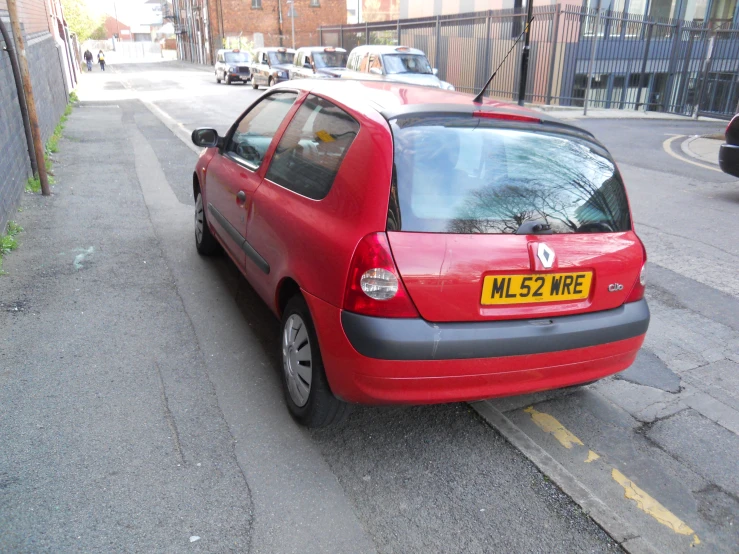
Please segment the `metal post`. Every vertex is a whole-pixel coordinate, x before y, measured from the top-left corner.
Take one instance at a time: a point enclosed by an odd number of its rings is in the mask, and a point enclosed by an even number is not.
[[[121,40],[120,27],[117,15],[117,8],[115,0],[113,1],[114,11],[114,16],[116,20],[117,37],[113,44],[114,44],[114,50],[116,50],[116,46],[117,42]]]
[[[401,44],[401,31],[400,20],[399,18],[396,22],[397,45],[400,46]]]
[[[344,43],[343,28],[343,24],[340,24],[339,26],[340,40],[340,47],[343,48],[344,48]]]
[[[584,100],[584,106],[583,115],[587,116],[587,111],[592,78],[598,38],[598,32],[600,27],[601,9],[601,0],[598,0],[596,19],[594,33],[591,46],[591,51],[588,68],[586,88]]]
[[[31,128],[34,149],[36,157],[38,170],[38,175],[41,185],[42,195],[47,196],[51,195],[50,191],[46,169],[44,161],[44,149],[38,119],[35,100],[33,92],[25,46],[25,42],[21,34],[20,22],[18,17],[17,4],[17,0],[7,0],[7,4],[15,46],[18,53],[20,71],[27,102],[29,120]]]
[[[642,62],[639,80],[639,84],[637,92],[637,96],[635,102],[635,109],[638,110],[645,76],[649,53],[649,49],[655,23],[651,22],[647,32],[647,36],[643,59]],[[628,83],[626,83],[626,84],[628,88]]]
[[[291,16],[291,22],[292,42],[292,49],[295,49],[295,25],[294,27],[295,11],[294,0],[290,2]]]
[[[2,19],[0,19],[0,33],[6,45],[5,49],[8,53],[14,80],[25,133],[29,158],[33,174],[38,173],[38,167],[35,153],[32,133],[28,115],[28,111],[21,78],[21,74],[11,40]]]
[[[441,34],[440,27],[440,16],[436,15],[436,27],[435,50],[435,56],[434,67],[437,68],[439,67],[439,61],[440,55],[439,57],[440,43]]]
[[[554,73],[556,60],[558,33],[560,22],[561,8],[561,4],[557,3],[555,6],[555,11],[552,20],[554,26],[552,35],[550,63],[547,90],[546,104],[551,105],[553,83],[554,81]]]
[[[675,66],[677,62],[677,58],[679,54],[680,44],[682,36],[682,21],[678,20],[675,25],[675,34],[673,38],[672,49],[667,73],[668,79],[665,88],[665,93],[662,102],[662,109],[666,111],[669,98],[672,94],[676,78],[675,71]]]
[[[525,24],[525,40],[522,54],[520,70],[521,71],[519,87],[519,92],[518,105],[523,106],[524,104],[527,81],[528,67],[530,51],[530,26],[533,15],[533,0],[527,0],[527,12]]]
[[[491,37],[492,31],[491,32],[492,22],[492,11],[488,9],[486,17],[486,36],[484,46],[484,60],[483,69],[484,73],[483,78],[488,75],[491,71],[490,64]]]
[[[693,115],[693,119],[697,119],[700,106],[705,89],[705,86],[708,79],[712,58],[712,54],[714,43],[714,36],[710,36],[706,56],[704,61],[701,81],[698,96],[696,100],[695,107]]]
[[[369,32],[368,23],[369,22],[365,21],[365,44],[368,45],[370,44],[369,39]]]

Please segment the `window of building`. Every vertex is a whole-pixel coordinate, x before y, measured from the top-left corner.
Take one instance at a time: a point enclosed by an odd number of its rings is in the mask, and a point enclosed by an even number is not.
[[[318,0],[310,0],[310,7],[320,7],[320,1]]]
[[[262,1],[260,0],[252,0],[252,9],[262,9]]]
[[[344,157],[359,131],[359,125],[350,115],[324,99],[310,95],[301,106],[288,126],[275,152],[266,178],[281,186],[314,200],[321,200],[329,193]]]

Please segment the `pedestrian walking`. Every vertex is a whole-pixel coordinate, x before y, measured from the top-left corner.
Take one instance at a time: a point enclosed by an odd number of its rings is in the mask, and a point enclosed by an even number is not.
[[[105,56],[102,50],[100,50],[97,56],[98,62],[102,71],[105,71]]]
[[[83,56],[86,63],[88,72],[92,72],[92,67],[93,55],[88,49],[84,52]]]

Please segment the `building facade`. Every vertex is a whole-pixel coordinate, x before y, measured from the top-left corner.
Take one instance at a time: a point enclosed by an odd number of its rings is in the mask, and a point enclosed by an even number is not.
[[[178,58],[198,63],[213,64],[216,50],[223,47],[245,47],[251,44],[255,47],[268,46],[292,47],[294,35],[294,47],[319,44],[318,26],[347,23],[347,0],[173,0],[171,17],[177,36]]]
[[[655,19],[678,19],[702,23],[707,20],[715,27],[726,28],[736,24],[738,14],[737,10],[738,0],[585,0],[583,4],[570,0],[560,1],[534,0],[534,6],[545,6],[557,3],[594,9],[599,8],[633,17],[649,17]],[[458,14],[491,10],[518,8],[526,5],[524,0],[399,0],[399,17],[403,19]]]
[[[23,0],[18,2],[19,17],[26,47],[26,52],[42,137],[45,142],[51,135],[66,107],[71,89],[76,85],[79,67],[76,55],[75,37],[71,35],[65,21],[63,11],[59,0]],[[31,175],[31,167],[17,91],[6,45],[0,35],[0,153],[0,233],[4,232],[8,220],[17,208],[27,180]],[[12,34],[6,0],[0,0],[0,19],[11,38]]]

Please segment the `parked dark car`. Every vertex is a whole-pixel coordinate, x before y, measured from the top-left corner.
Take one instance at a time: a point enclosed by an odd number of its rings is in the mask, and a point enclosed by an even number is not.
[[[726,143],[721,145],[719,153],[719,164],[723,172],[739,178],[739,114],[736,114],[728,125],[725,132],[725,137]]]
[[[265,47],[257,50],[256,55],[251,66],[252,77],[251,81],[253,89],[257,89],[260,85],[270,87],[278,83],[289,80],[289,72],[293,66],[295,50],[281,47]]]
[[[215,69],[215,77],[218,84],[222,81],[229,85],[233,82],[240,82],[247,83],[251,76],[251,58],[249,53],[238,49],[221,49],[217,51]]]

